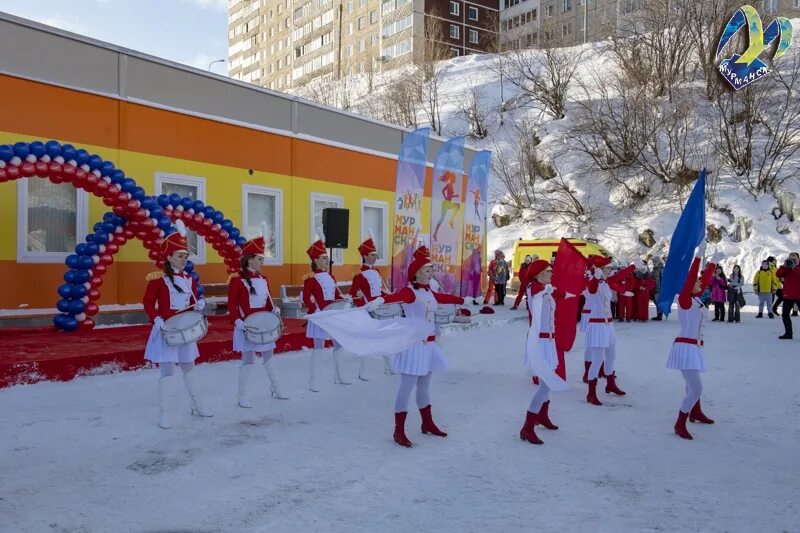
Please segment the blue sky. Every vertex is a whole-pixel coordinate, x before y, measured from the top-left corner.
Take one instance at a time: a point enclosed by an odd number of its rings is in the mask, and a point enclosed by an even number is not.
[[[227,58],[227,0],[0,0],[0,11],[122,46],[207,70],[210,61]],[[218,62],[211,68],[215,73],[226,74],[226,67]]]

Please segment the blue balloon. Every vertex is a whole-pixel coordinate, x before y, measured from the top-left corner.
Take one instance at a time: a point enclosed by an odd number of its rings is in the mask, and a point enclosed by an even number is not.
[[[77,243],[75,250],[77,255],[78,255],[82,256],[87,255],[86,247],[86,243],[79,243],[78,245]]]
[[[124,172],[118,169],[114,169],[108,176],[112,184],[120,184],[125,178]]]
[[[71,269],[76,269],[79,261],[79,256],[76,254],[71,254],[66,258],[65,262],[66,266],[67,266]]]
[[[88,234],[85,239],[88,242],[94,242],[94,234]]]
[[[40,141],[35,141],[30,144],[29,150],[35,157],[40,158],[46,154],[45,144]]]
[[[85,307],[83,302],[80,300],[73,300],[69,302],[68,309],[69,314],[75,315],[83,312]]]
[[[93,225],[93,231],[97,232],[98,231],[102,230],[103,224],[102,222],[98,222]]]
[[[45,143],[45,147],[47,155],[53,158],[62,155],[62,147],[60,143],[54,140],[50,140]]]
[[[9,145],[0,145],[0,160],[7,162],[14,156],[14,152],[13,148]]]
[[[157,220],[164,216],[164,209],[157,204],[155,206],[150,209],[149,208],[151,218],[153,218]]]
[[[69,308],[70,300],[69,300],[65,298],[58,301],[56,306],[57,310],[63,313],[64,313],[68,312]]]
[[[197,214],[198,213],[202,213],[204,208],[204,204],[203,202],[199,200],[194,200],[196,201],[193,201],[191,206]]]
[[[122,217],[114,214],[111,220],[114,224],[116,226],[124,226],[126,222],[126,220]]]
[[[74,278],[74,282],[80,284],[86,283],[91,277],[89,270],[77,270]]]
[[[29,148],[29,144],[24,142],[18,142],[14,144],[13,149],[14,155],[24,160],[30,153]]]
[[[194,266],[193,262],[189,261],[187,261],[186,266],[185,264],[184,271],[187,273],[192,273],[194,269]]]
[[[147,197],[147,195],[143,188],[137,186],[132,192],[132,197],[137,200],[141,201]]]
[[[53,322],[55,326],[59,329],[63,329],[64,327],[64,321],[67,317],[67,315],[63,314],[58,314],[53,317]]]
[[[213,219],[214,223],[219,224],[221,224],[224,220],[224,214],[219,211],[216,211],[213,215],[212,219]]]
[[[141,207],[148,210],[152,210],[154,207],[158,205],[157,199],[151,196],[147,196],[141,200]]]
[[[183,206],[185,210],[192,208],[193,202],[191,198],[185,197],[187,198],[182,198],[179,205]]]
[[[76,330],[78,326],[78,321],[74,317],[70,316],[65,316],[67,317],[63,320],[62,327],[64,331],[71,332]]]
[[[84,285],[80,284],[81,285],[73,285],[70,292],[70,296],[74,299],[78,299],[82,298],[87,295],[87,290]]]
[[[59,295],[63,298],[65,298],[69,297],[71,293],[71,289],[73,285],[66,283],[59,286],[58,291]]]
[[[92,257],[87,255],[83,255],[78,258],[77,265],[77,269],[84,271],[90,269],[94,264]]]
[[[198,279],[199,281],[199,275],[197,272],[193,271],[188,274],[197,281]]]
[[[170,227],[171,225],[171,221],[168,216],[163,216],[158,219],[158,227],[163,230]]]
[[[116,227],[116,226],[113,222],[109,220],[101,224],[101,230],[109,234],[115,233]]]
[[[238,237],[236,240],[237,245],[241,247],[242,246],[247,242],[247,239],[243,237]]]
[[[115,215],[111,212],[107,212],[103,214],[103,219],[104,221],[111,220]]]
[[[201,298],[204,296],[204,290],[201,285],[200,287],[198,284],[197,291],[198,297]]]
[[[240,232],[237,228],[233,227],[229,230],[228,229],[229,236],[231,239],[236,240],[240,236]]]
[[[62,148],[62,157],[67,161],[74,160],[76,156],[76,150],[74,146],[70,144],[65,144]]]
[[[126,178],[122,181],[121,186],[122,190],[125,192],[131,193],[135,190],[137,186],[135,181],[131,178]]]
[[[84,149],[79,149],[76,153],[76,161],[79,166],[87,163],[89,159],[89,152]]]
[[[105,232],[101,230],[97,231],[94,235],[94,242],[100,245],[105,244],[109,239],[109,235]],[[99,249],[98,247],[98,251],[99,253]]]
[[[90,170],[98,170],[101,168],[103,161],[101,157],[96,154],[94,154],[89,157],[88,163]]]
[[[66,272],[63,276],[64,281],[68,284],[72,284],[76,283],[78,271],[73,269],[71,269]]]
[[[170,204],[174,207],[178,207],[176,206],[181,205],[182,197],[175,193],[171,193],[168,198]]]
[[[87,242],[86,251],[87,249],[87,254],[85,255],[92,256],[97,255],[99,252],[99,246],[97,243],[92,242],[88,243]]]
[[[167,207],[170,203],[169,200],[169,196],[165,194],[160,194],[162,195],[158,195],[157,200],[158,204],[163,208]]]
[[[228,232],[234,227],[233,222],[228,219],[224,219],[220,224],[222,229]]]
[[[216,212],[214,208],[210,206],[207,206],[202,210],[205,217],[210,218],[213,220],[213,216],[215,212]]]
[[[111,176],[115,169],[113,163],[109,161],[104,161],[101,166],[100,169],[101,176],[107,177]]]

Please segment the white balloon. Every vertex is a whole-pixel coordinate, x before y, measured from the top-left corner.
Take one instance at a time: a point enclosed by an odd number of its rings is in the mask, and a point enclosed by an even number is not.
[[[56,156],[54,159],[55,162],[63,165],[64,161],[65,161],[63,157],[59,155],[60,156]]]
[[[30,155],[26,156],[26,162],[32,163],[36,162],[37,158],[32,154],[28,154]]]
[[[75,319],[79,322],[83,322],[86,318],[86,317],[85,313],[82,313],[75,315]]]

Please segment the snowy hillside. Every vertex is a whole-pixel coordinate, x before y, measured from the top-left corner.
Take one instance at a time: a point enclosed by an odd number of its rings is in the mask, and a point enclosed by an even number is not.
[[[635,165],[610,171],[601,169],[581,147],[598,143],[586,134],[587,108],[603,114],[602,106],[632,106],[627,112],[638,112],[629,102],[636,95],[617,79],[621,74],[607,43],[595,43],[562,51],[561,62],[575,56],[574,77],[568,88],[563,119],[557,119],[508,78],[515,76],[514,68],[546,65],[545,52],[536,49],[497,55],[471,55],[441,62],[435,72],[436,80],[423,83],[418,102],[407,101],[414,121],[402,110],[403,86],[416,73],[413,67],[385,74],[355,76],[339,86],[298,90],[297,94],[379,119],[403,122],[410,126],[431,126],[432,94],[438,99],[441,136],[468,135],[468,145],[494,150],[491,192],[494,220],[489,221],[489,249],[511,250],[517,238],[593,237],[623,262],[650,255],[664,255],[681,210],[701,167],[709,168],[707,221],[719,241],[708,248],[711,254],[716,247],[726,255],[726,271],[738,262],[748,276],[768,254],[784,258],[790,250],[800,250],[800,178],[793,174],[800,166],[800,133],[798,95],[794,86],[788,96],[790,102],[772,127],[788,140],[771,172],[780,182],[770,190],[748,192],[720,150],[720,118],[725,102],[712,104],[706,95],[702,73],[689,74],[674,87],[670,97],[652,98],[653,119],[676,135],[674,139],[656,133],[648,166],[663,167],[674,179],[669,184]],[[541,177],[528,193],[534,194],[531,206],[520,209],[511,200],[503,178],[526,179],[520,169],[533,157],[535,171],[554,171],[554,176]],[[800,62],[796,49],[775,64],[800,86]],[[753,157],[772,148],[761,132],[772,119],[766,110],[752,141]],[[778,105],[765,80],[755,83],[755,105]],[[489,135],[475,139],[476,122],[468,118],[480,118]],[[641,232],[652,231],[651,247],[639,242]],[[729,127],[736,138],[739,118],[734,118]],[[507,217],[509,224],[498,227],[493,221]],[[504,63],[504,82],[501,88],[500,71]],[[536,143],[519,141],[536,136]],[[725,88],[724,98],[734,91]],[[501,101],[505,109],[500,122]],[[688,69],[700,68],[690,62]],[[800,28],[800,18],[793,25]]]

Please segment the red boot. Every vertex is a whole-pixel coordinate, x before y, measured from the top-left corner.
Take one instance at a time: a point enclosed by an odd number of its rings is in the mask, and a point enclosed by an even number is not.
[[[707,424],[714,424],[714,420],[707,417],[703,412],[701,408],[700,401],[698,400],[690,412],[689,417],[690,422],[697,422]]]
[[[688,413],[680,411],[676,422],[674,428],[675,433],[681,438],[689,440],[693,440],[692,435],[687,431],[686,424]]]
[[[589,370],[591,365],[591,361],[584,361],[585,370],[584,373],[583,378],[582,378],[584,383],[588,383],[589,382],[588,377]]]
[[[626,393],[620,389],[616,384],[615,378],[616,380],[615,372],[613,372],[606,376],[607,382],[605,389],[605,392],[614,394],[625,397]]]
[[[520,439],[530,443],[539,445],[544,443],[536,434],[534,428],[537,422],[537,414],[527,410],[525,422],[520,432]]]
[[[542,407],[537,415],[538,423],[544,427],[549,430],[555,430],[559,429],[549,418],[549,407],[550,401],[548,400],[542,404]]]
[[[420,412],[422,420],[421,430],[424,435],[430,433],[436,436],[445,437],[448,435],[439,429],[435,424],[432,418],[431,406],[429,405],[420,409]]]
[[[604,363],[601,363],[601,365],[598,376],[600,378],[606,378],[607,376],[604,369]]]
[[[411,447],[412,445],[411,441],[406,437],[404,430],[404,426],[407,414],[407,412],[395,412],[395,422],[394,441],[398,444],[405,447]]]
[[[602,404],[597,397],[596,393],[597,379],[588,381],[588,387],[589,391],[587,397],[587,402],[593,405],[597,405],[598,406],[602,405]]]
[[[532,380],[533,384],[538,386],[539,384],[539,380],[538,376],[532,376]]]

